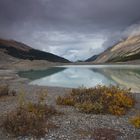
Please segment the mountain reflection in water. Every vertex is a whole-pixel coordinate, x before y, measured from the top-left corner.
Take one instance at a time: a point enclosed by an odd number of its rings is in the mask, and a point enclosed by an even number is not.
[[[46,70],[34,71],[27,71],[21,72],[18,74],[22,77],[28,78],[31,79],[31,83],[29,83],[33,85],[50,86],[65,87],[72,88],[76,88],[82,86],[89,87],[93,87],[97,85],[110,85],[110,84],[114,85],[118,85],[125,88],[130,88],[135,92],[139,92],[140,90],[140,67],[136,66],[111,66],[92,66],[86,65],[88,66],[73,66],[53,67]]]

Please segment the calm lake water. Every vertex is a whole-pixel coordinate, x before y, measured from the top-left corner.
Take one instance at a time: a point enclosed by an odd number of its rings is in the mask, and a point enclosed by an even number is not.
[[[114,85],[118,85],[125,88],[130,88],[135,92],[140,92],[140,64],[139,66],[133,65],[84,65],[76,66],[72,65],[70,66],[65,66],[55,67],[49,68],[45,70],[37,70],[25,71],[19,72],[19,76],[30,79],[31,80],[30,84],[32,85],[51,86],[61,87],[76,88],[82,86],[89,87],[93,87],[97,85],[110,85],[110,84]]]

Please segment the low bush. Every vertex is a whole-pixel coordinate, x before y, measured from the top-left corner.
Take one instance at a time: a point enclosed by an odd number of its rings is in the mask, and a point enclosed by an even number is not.
[[[134,106],[135,101],[130,90],[123,89],[118,87],[119,86],[110,86],[108,87],[99,85],[94,88],[84,88],[72,89],[72,91],[67,95],[63,97],[61,97],[59,96],[56,101],[58,105],[68,105],[76,107],[79,111],[87,113],[93,113],[97,114],[101,113],[104,114],[123,115],[131,108]]]
[[[58,105],[63,105],[74,106],[75,102],[74,102],[73,98],[72,98],[68,96],[69,97],[64,97],[64,98],[59,96],[57,99],[57,101],[56,101]]]
[[[3,96],[7,96],[9,93],[9,86],[7,85],[0,85],[0,97]]]
[[[135,127],[140,129],[140,114],[137,115],[130,119],[131,124],[135,126]]]
[[[42,137],[47,133],[50,128],[50,126],[56,126],[52,124],[51,124],[48,119],[53,115],[57,114],[57,111],[52,107],[48,106],[45,102],[45,96],[47,95],[43,95],[39,96],[38,101],[37,103],[27,102],[23,99],[23,95],[22,95],[19,100],[20,100],[20,105],[16,110],[11,112],[7,114],[6,118],[3,123],[2,126],[5,132],[6,132],[15,136],[27,136]]]
[[[9,86],[7,84],[5,85],[0,85],[0,97],[11,95],[15,96],[16,94],[17,93],[13,90],[10,90]]]

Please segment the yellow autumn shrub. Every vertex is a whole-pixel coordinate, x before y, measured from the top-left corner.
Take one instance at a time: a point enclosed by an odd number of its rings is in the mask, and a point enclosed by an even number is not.
[[[116,106],[118,105],[113,105],[109,107],[109,112],[114,115],[120,115],[118,116],[123,115],[127,112],[126,111],[124,107]]]
[[[93,88],[83,88],[72,89],[70,93],[67,95],[63,97],[61,97],[59,96],[56,101],[58,105],[68,105],[73,106],[79,110],[79,111],[87,113],[93,113],[97,114],[100,113],[105,114],[122,115],[126,114],[127,111],[134,106],[135,101],[132,94],[129,89],[124,89],[120,88],[117,86],[112,86],[106,87],[108,86],[101,86],[99,85]]]
[[[131,124],[135,126],[136,128],[140,128],[140,114],[137,115],[130,119]]]
[[[75,107],[79,109],[81,111],[87,113],[94,113],[99,114],[97,113],[102,113],[102,108],[103,108],[102,104],[101,104],[97,102],[94,103],[90,102],[85,102],[83,103],[75,104]]]
[[[75,104],[73,98],[69,97],[69,96],[64,98],[59,96],[57,99],[57,104],[60,105],[66,105],[73,106]]]

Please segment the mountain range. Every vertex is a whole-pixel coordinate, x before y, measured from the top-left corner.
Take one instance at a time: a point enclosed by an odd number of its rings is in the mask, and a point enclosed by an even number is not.
[[[96,64],[105,63],[113,63],[122,62],[135,61],[140,60],[140,35],[136,35],[138,36],[130,36],[127,38],[119,42],[115,45],[107,49],[103,52],[98,55],[95,55],[86,60],[85,62],[92,62]],[[46,52],[40,50],[34,49],[31,47],[20,42],[19,42],[12,40],[0,39],[0,60],[4,60],[10,57],[18,59],[27,60],[46,60],[49,62],[56,62],[65,63],[69,63],[70,61],[62,57]]]
[[[129,37],[125,39],[113,46],[105,50],[105,51],[98,55],[94,56],[93,56],[87,60],[94,60],[91,62],[98,63],[109,63],[124,62],[140,60],[140,35],[136,35],[138,36],[129,36]]]
[[[27,60],[46,60],[52,62],[57,62],[66,63],[70,62],[70,61],[62,57],[46,52],[35,49],[34,49],[31,47],[20,42],[14,41],[15,40],[10,40],[0,39],[0,51],[2,56],[2,54],[6,57],[11,56],[15,58]],[[2,59],[4,59],[3,57]]]

